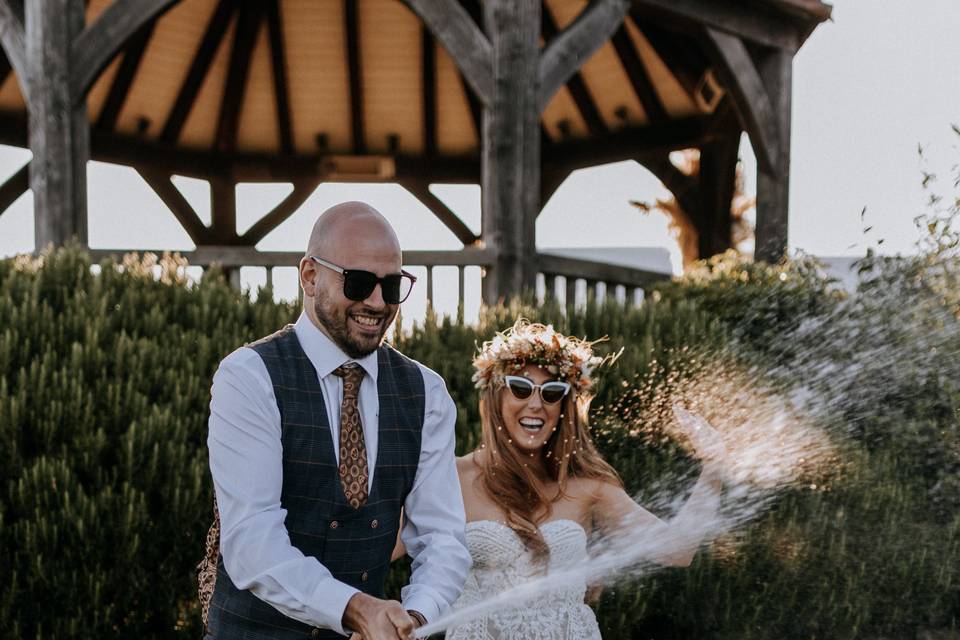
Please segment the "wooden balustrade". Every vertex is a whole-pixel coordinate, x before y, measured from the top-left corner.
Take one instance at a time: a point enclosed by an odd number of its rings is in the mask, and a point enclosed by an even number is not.
[[[658,281],[669,278],[671,274],[654,272],[630,267],[542,252],[538,256],[539,271],[542,275],[544,284],[544,298],[557,299],[558,278],[564,280],[564,298],[558,301],[567,306],[576,302],[577,281],[582,280],[586,283],[587,299],[599,302],[611,297],[630,305],[636,305],[642,300],[643,290]],[[266,285],[273,287],[275,267],[296,267],[304,254],[293,251],[261,251],[248,247],[216,246],[201,246],[194,250],[178,252],[191,265],[205,268],[216,264],[227,271],[232,285],[239,288],[240,284],[239,275],[241,267],[263,267],[266,271]],[[425,286],[428,304],[434,300],[434,267],[456,267],[458,271],[458,305],[462,310],[465,296],[465,269],[471,266],[484,267],[490,264],[492,253],[482,248],[466,248],[462,250],[440,251],[404,251],[404,267],[420,267],[426,270]],[[94,262],[109,257],[119,259],[125,253],[145,250],[95,249],[89,251]]]

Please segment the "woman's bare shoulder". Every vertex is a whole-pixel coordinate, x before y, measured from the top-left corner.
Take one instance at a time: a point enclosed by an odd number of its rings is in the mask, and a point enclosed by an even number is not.
[[[456,463],[457,471],[461,479],[468,478],[472,478],[476,476],[479,470],[479,461],[478,456],[483,454],[477,451],[473,451],[455,459]]]

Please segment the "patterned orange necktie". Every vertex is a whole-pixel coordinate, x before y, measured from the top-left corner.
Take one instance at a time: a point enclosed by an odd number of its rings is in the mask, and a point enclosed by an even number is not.
[[[340,412],[339,455],[339,471],[342,489],[351,506],[356,509],[366,503],[368,495],[368,480],[369,476],[365,442],[357,401],[360,387],[364,376],[364,369],[355,363],[349,363],[337,368],[333,374],[343,378],[343,397]]]

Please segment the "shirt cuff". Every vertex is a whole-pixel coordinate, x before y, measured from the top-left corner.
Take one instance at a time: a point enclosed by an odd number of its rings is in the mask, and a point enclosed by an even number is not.
[[[418,612],[429,622],[434,621],[439,618],[440,611],[438,606],[434,600],[425,594],[414,594],[403,601],[402,605],[405,610],[413,610]]]
[[[334,580],[328,585],[324,585],[324,594],[325,608],[331,612],[331,618],[326,622],[330,629],[345,636],[350,636],[352,632],[343,628],[343,615],[350,599],[356,594],[360,592],[359,590],[339,581]]]

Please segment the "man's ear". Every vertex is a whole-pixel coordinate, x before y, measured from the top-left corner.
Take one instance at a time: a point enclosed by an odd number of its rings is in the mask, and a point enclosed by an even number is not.
[[[304,258],[300,260],[299,273],[300,285],[303,290],[305,296],[311,297],[315,297],[316,280],[319,275],[317,272],[315,264],[308,258]]]

